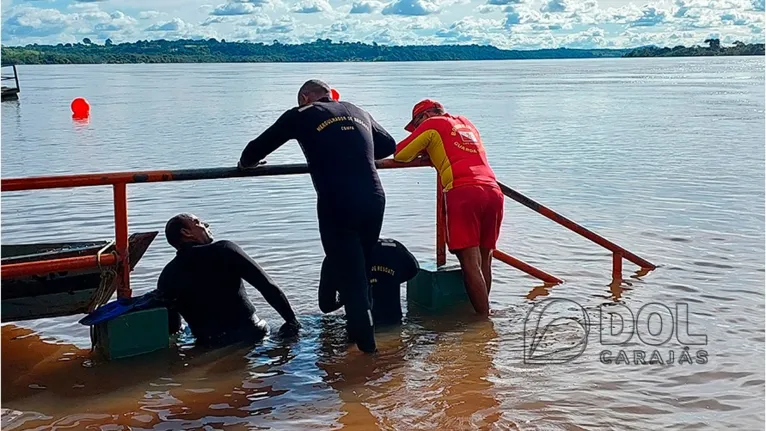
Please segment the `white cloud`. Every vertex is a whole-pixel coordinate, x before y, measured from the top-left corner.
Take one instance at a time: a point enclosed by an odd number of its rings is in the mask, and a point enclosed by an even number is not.
[[[138,18],[142,20],[154,19],[164,14],[163,13],[158,11],[150,10],[146,11],[142,11],[138,14]]]
[[[335,33],[342,34],[347,32],[351,30],[352,30],[353,23],[347,22],[340,22],[336,23],[333,23],[330,28],[328,33],[337,34]]]
[[[487,0],[486,6],[487,5],[501,6],[503,5],[518,4],[524,2],[521,0]]]
[[[74,10],[100,10],[100,5],[96,3],[79,2],[75,2],[68,5],[67,4],[67,9]]]
[[[126,15],[121,11],[117,11],[110,14],[108,21],[98,23],[94,28],[95,33],[104,33],[126,31],[136,25],[138,21],[134,18]]]
[[[250,27],[260,27],[264,28],[272,26],[272,21],[268,15],[258,15],[242,23],[242,25]]]
[[[720,18],[723,23],[730,24],[737,26],[742,26],[749,25],[750,21],[749,16],[737,11],[729,11],[731,12],[726,12],[721,15]]]
[[[528,5],[522,4],[505,7],[506,17],[503,23],[504,28],[509,28],[521,24],[530,24],[544,22],[549,23],[553,18],[548,14],[542,15],[538,12],[531,9]]]
[[[172,20],[155,24],[147,28],[146,31],[176,32],[188,28],[188,24],[179,18],[174,18]]]
[[[498,20],[479,18],[479,19],[469,16],[451,24],[448,28],[437,31],[436,36],[444,39],[448,43],[458,43],[469,42],[479,44],[491,44],[494,35],[500,32],[502,25],[502,20]],[[487,31],[490,29],[494,29],[494,31]]]
[[[209,16],[199,25],[204,26],[208,26],[214,24],[218,24],[228,22],[227,16]]]
[[[638,7],[632,4],[631,4],[618,8],[609,8],[598,12],[598,20],[602,22],[616,24],[627,24],[639,19],[643,15],[643,11]]]
[[[445,24],[436,16],[432,15],[430,16],[425,16],[409,17],[403,20],[397,19],[392,19],[388,21],[386,25],[393,27],[401,27],[408,30],[436,30],[442,28]]]
[[[584,48],[603,47],[607,47],[610,45],[605,36],[605,32],[602,28],[592,27],[584,31],[565,37],[563,45],[570,48]]]
[[[571,29],[573,25],[569,24],[532,24],[532,30],[536,32],[548,31],[550,30],[554,31],[559,30],[566,28],[567,29]]]
[[[629,47],[651,43],[659,45],[699,44],[711,34],[719,34],[722,40],[763,41],[764,25],[763,0],[671,0],[601,0],[604,7],[594,0],[420,0],[219,0],[210,4],[201,0],[114,0],[95,2],[73,2],[69,0],[44,1],[3,2],[2,38],[4,44],[76,42],[87,36],[95,41],[109,38],[116,42],[163,38],[206,37],[269,42],[276,39],[284,43],[307,42],[319,38],[407,45],[427,43],[476,43],[516,49],[538,47]]]
[[[71,16],[63,14],[59,10],[51,9],[25,8],[13,14],[5,20],[2,27],[3,39],[6,40],[16,37],[43,37],[55,35],[62,33],[73,21]]]
[[[665,21],[668,15],[665,11],[648,5],[643,8],[641,17],[630,22],[630,26],[653,26],[661,24]]]
[[[297,13],[301,13],[308,14],[326,12],[332,11],[332,8],[329,3],[325,0],[305,0],[300,3],[296,5],[292,8],[292,12]]]
[[[234,36],[235,40],[248,40],[255,41],[270,42],[275,39],[272,35],[288,35],[296,31],[296,22],[291,16],[283,16],[275,20],[266,15],[259,15],[249,20],[245,21],[238,29]],[[285,40],[280,38],[275,38],[285,43],[292,39]],[[296,35],[296,41],[299,40]]]
[[[258,9],[259,4],[255,4],[248,2],[230,2],[223,4],[219,5],[209,14],[220,16],[227,16],[246,15],[255,13]]]
[[[385,7],[382,12],[385,15],[419,16],[435,14],[441,11],[441,7],[435,2],[431,0],[395,0]]]
[[[410,31],[406,31],[389,28],[384,28],[384,29],[376,31],[366,37],[366,41],[370,42],[374,41],[380,44],[391,45],[404,45],[421,43],[425,39]]]
[[[488,14],[492,13],[501,12],[515,5],[523,4],[527,0],[487,0],[487,2],[476,7],[476,11],[483,14]]]
[[[568,11],[569,7],[568,0],[550,0],[544,4],[541,8],[541,12],[551,12],[555,13]]]
[[[362,1],[354,2],[349,13],[354,14],[370,14],[375,12],[379,10],[383,7],[381,2],[368,0],[364,0]]]

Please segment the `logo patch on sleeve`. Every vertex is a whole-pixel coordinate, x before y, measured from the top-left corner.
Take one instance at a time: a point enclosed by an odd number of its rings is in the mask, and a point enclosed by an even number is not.
[[[463,143],[473,143],[475,144],[479,142],[475,135],[472,131],[458,131],[458,133]]]

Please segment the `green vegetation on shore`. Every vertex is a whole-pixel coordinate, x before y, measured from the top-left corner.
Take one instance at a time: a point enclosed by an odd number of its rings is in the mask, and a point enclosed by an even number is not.
[[[737,41],[733,46],[727,47],[722,47],[719,39],[707,39],[703,42],[710,45],[706,47],[696,46],[691,47],[677,46],[672,48],[646,47],[635,49],[625,54],[625,57],[677,57],[700,56],[733,56],[764,55],[764,44],[747,44]]]
[[[86,38],[82,43],[50,45],[2,46],[2,64],[91,64],[114,63],[197,63],[248,62],[342,62],[480,60],[589,58],[611,57],[666,56],[666,50],[678,53],[690,51],[701,53],[688,55],[763,55],[763,45],[740,45],[730,48],[685,48],[681,50],[665,48],[614,49],[575,49],[503,50],[491,46],[469,45],[392,46],[358,43],[334,43],[328,39],[302,44],[293,45],[276,42],[272,44],[219,41],[215,39],[203,40],[141,40],[136,42],[115,44],[108,38],[103,45],[99,45]]]
[[[335,43],[326,39],[304,44],[283,44],[276,42],[272,44],[219,41],[215,39],[203,40],[160,40],[115,44],[108,40],[102,45],[93,44],[89,39],[84,39],[83,43],[50,45],[28,45],[24,47],[2,47],[2,62],[8,64],[82,64],[105,63],[197,63],[246,62],[340,62],[409,61],[480,60],[563,58],[621,57],[628,50],[591,50],[551,49],[528,51],[517,51],[503,50],[490,46],[468,45],[414,46],[392,46],[358,43]]]

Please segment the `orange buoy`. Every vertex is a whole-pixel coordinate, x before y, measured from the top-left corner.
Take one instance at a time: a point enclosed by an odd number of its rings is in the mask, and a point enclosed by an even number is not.
[[[71,104],[71,109],[73,113],[73,118],[78,118],[80,119],[89,117],[90,106],[86,99],[79,97],[73,100]]]
[[[336,101],[340,100],[340,96],[337,90],[335,89],[331,89],[331,95],[332,99]]]

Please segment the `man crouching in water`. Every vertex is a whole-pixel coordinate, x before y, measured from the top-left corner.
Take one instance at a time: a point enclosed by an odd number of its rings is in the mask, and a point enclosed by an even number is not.
[[[379,238],[372,252],[370,276],[373,321],[375,326],[386,326],[401,323],[402,315],[400,292],[400,285],[416,276],[419,269],[419,263],[409,250],[399,241],[388,238]],[[336,262],[333,266],[327,258],[322,263],[318,300],[320,310],[324,313],[330,313],[344,306],[343,298],[338,289],[337,274],[346,268]]]
[[[256,262],[251,258],[235,243],[227,240],[214,241],[208,224],[191,214],[179,214],[170,219],[166,225],[165,232],[168,243],[177,249],[177,254],[164,268],[159,277],[157,288],[158,299],[167,307],[173,326],[171,332],[180,330],[179,314],[187,323],[198,344],[207,345],[220,345],[243,341],[259,341],[268,333],[267,323],[255,315],[255,308],[248,298],[243,283],[243,279],[256,288],[285,321],[279,331],[282,336],[297,335],[300,325],[284,293]]]

